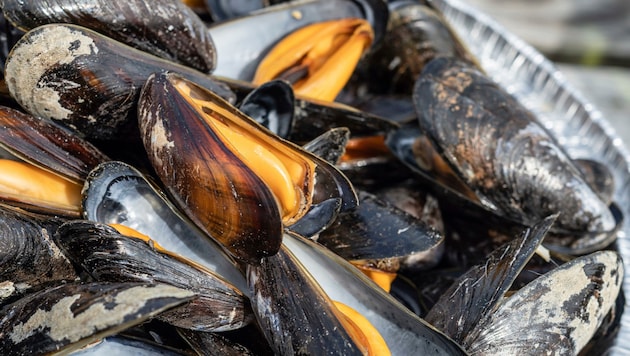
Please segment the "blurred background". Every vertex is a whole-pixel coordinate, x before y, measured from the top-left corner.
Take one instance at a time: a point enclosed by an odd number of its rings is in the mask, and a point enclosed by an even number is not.
[[[555,63],[569,81],[592,103],[601,111],[629,150],[630,145],[630,0],[467,0],[468,3],[486,13],[509,30],[542,52]]]

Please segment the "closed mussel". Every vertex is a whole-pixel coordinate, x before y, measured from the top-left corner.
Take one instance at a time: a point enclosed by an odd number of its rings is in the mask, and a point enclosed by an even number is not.
[[[307,213],[314,199],[337,199],[341,201],[340,210],[353,209],[357,201],[349,181],[331,165],[291,143],[280,139],[209,90],[203,88],[173,73],[164,73],[150,77],[143,89],[139,105],[139,125],[145,148],[157,174],[177,205],[203,230],[223,245],[228,251],[241,260],[257,263],[260,258],[275,254],[280,246],[283,226],[293,224]],[[319,189],[314,187],[317,179]]]
[[[120,2],[84,0],[23,1],[3,0],[2,10],[6,19],[21,30],[26,31],[45,24],[58,23],[68,23],[86,27],[119,41],[162,58],[183,64],[208,73],[214,69],[216,58],[214,45],[206,26],[194,12],[180,1],[159,0],[148,3],[142,0]]]
[[[612,236],[621,222],[586,182],[574,163],[553,137],[528,110],[474,67],[457,60],[438,57],[426,66],[415,87],[414,98],[421,129],[459,179],[473,191],[482,206],[500,216],[528,225],[550,214],[560,213],[552,230],[577,235],[588,233],[599,234],[590,245],[610,241],[607,237]]]
[[[100,139],[120,139],[136,132],[135,109],[140,89],[150,74],[158,71],[169,70],[179,73],[215,91],[229,100],[235,99],[230,91],[207,75],[191,68],[143,52],[84,27],[66,24],[52,24],[38,27],[26,33],[13,48],[6,63],[5,76],[11,96],[26,110],[34,116],[52,119],[75,129],[86,137]]]

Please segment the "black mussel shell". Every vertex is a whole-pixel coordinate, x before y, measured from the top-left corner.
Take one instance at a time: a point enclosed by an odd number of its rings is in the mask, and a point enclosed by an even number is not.
[[[372,325],[376,328],[384,339],[393,355],[423,354],[444,355],[465,355],[463,349],[449,338],[412,313],[382,289],[377,286],[355,267],[348,262],[322,246],[306,239],[292,234],[286,234],[282,242],[294,256],[300,261],[330,298],[340,302],[352,308],[367,318]]]
[[[62,220],[33,214],[8,206],[0,205],[0,305],[4,304],[28,293],[42,289],[54,284],[73,281],[79,277],[70,262],[61,252],[52,239],[52,235],[63,222]]]
[[[293,1],[268,7],[249,15],[221,22],[211,25],[209,30],[217,49],[218,56],[216,69],[214,73],[219,76],[248,81],[252,79],[259,63],[270,48],[287,35],[300,28],[313,23],[346,18],[360,18],[368,20],[375,32],[375,39],[380,38],[385,30],[387,21],[387,6],[383,0],[360,0],[356,1],[342,0],[317,1],[313,0],[305,1]],[[268,24],[264,31],[251,31],[261,23]]]
[[[181,63],[207,73],[212,71],[216,63],[216,53],[212,39],[204,24],[194,11],[180,1],[154,0],[149,3],[142,0],[133,0],[122,2],[115,2],[104,0],[54,0],[44,1],[32,0],[28,1],[4,0],[2,4],[2,10],[7,20],[20,29],[26,31],[42,25],[54,23],[67,23],[86,27],[103,34],[113,39],[165,59]]]
[[[45,354],[62,351],[68,353],[106,336],[115,334],[121,330],[141,323],[163,311],[178,305],[190,299],[194,293],[176,287],[158,284],[134,283],[103,283],[98,282],[85,284],[74,283],[62,284],[27,296],[11,304],[4,306],[0,311],[0,329],[3,336],[0,340],[0,352],[5,355],[14,354],[24,355],[29,354]]]
[[[295,103],[295,99],[291,85],[285,81],[279,80],[273,80],[259,86],[250,92],[240,103],[238,107],[241,111],[265,127],[278,136],[286,139],[292,130]]]
[[[436,58],[427,64],[416,84],[414,98],[421,128],[460,179],[470,187],[483,205],[499,214],[528,225],[548,215],[560,213],[556,223],[557,228],[578,233],[609,231],[615,230],[617,224],[608,207],[590,188],[567,154],[530,112],[477,69],[458,60],[447,58]]]
[[[190,302],[158,316],[163,320],[180,327],[204,331],[223,331],[239,328],[248,323],[253,317],[249,308],[249,301],[244,295],[228,282],[211,271],[196,265],[191,261],[171,253],[142,240],[123,235],[110,226],[81,220],[66,222],[57,231],[55,238],[61,249],[74,263],[83,267],[95,280],[103,282],[138,282],[161,283],[187,289],[197,295]]]
[[[219,333],[201,332],[185,329],[178,329],[178,333],[184,338],[199,355],[206,356],[252,356],[256,354],[243,345],[232,341]]]
[[[305,150],[312,153],[333,165],[337,165],[345,152],[345,148],[350,137],[350,131],[344,127],[337,128],[332,128],[314,139],[308,142],[302,146]]]
[[[616,302],[622,284],[624,268],[620,255],[613,251],[599,251],[592,254],[579,257],[543,275],[519,290],[498,306],[495,311],[480,320],[462,343],[471,355],[487,354],[489,352],[501,354],[577,354],[586,345]]]
[[[211,92],[175,74],[161,74],[149,79],[142,93],[139,108],[140,129],[146,150],[155,170],[177,205],[203,230],[218,241],[237,258],[253,262],[262,257],[274,254],[279,248],[282,226],[294,223],[307,213],[312,205],[331,199],[341,199],[341,212],[355,208],[357,200],[350,182],[333,166],[293,144],[278,137]],[[257,149],[247,154],[249,148]]]
[[[52,24],[38,27],[26,33],[13,48],[6,63],[5,76],[10,93],[21,106],[34,116],[48,118],[75,129],[83,136],[98,139],[119,139],[136,133],[135,109],[140,90],[150,74],[165,70],[176,72],[216,92],[232,102],[234,97],[230,90],[207,75],[188,67],[177,64],[138,50],[88,29],[73,25]]]
[[[450,288],[446,290],[425,317],[425,320],[441,330],[460,344],[483,317],[484,318],[500,304],[514,281],[536,251],[556,217],[551,216],[530,229],[526,229],[521,235],[495,250],[483,264],[474,266],[456,280]]]
[[[150,237],[165,249],[200,264],[226,279],[242,291],[248,291],[244,276],[237,266],[235,261],[226,254],[220,246],[210,239],[189,220],[168,200],[163,192],[146,176],[136,169],[123,162],[113,161],[103,163],[90,172],[84,185],[82,206],[84,219],[102,223],[124,225]]]
[[[340,214],[336,221],[327,229],[321,232],[317,238],[318,242],[347,260],[372,260],[396,258],[402,260],[416,254],[425,252],[433,249],[442,242],[444,237],[436,230],[427,225],[419,219],[403,211],[365,191],[359,191],[360,205],[355,209],[347,213]]]
[[[248,265],[247,276],[253,298],[252,303],[256,317],[269,343],[277,354],[312,354],[316,353],[329,354],[362,354],[360,347],[347,328],[340,320],[341,316],[332,302],[303,267],[284,246],[276,255],[264,259],[259,266]]]
[[[80,137],[75,133],[60,126],[52,121],[34,117],[8,107],[0,106],[0,145],[21,159],[77,183],[82,183],[89,171],[102,162],[109,160],[107,156],[90,143]]]
[[[345,127],[350,130],[352,136],[370,136],[388,133],[398,128],[399,124],[380,116],[359,110],[353,107],[336,102],[330,102],[295,96],[294,111],[287,135],[282,137],[296,143],[303,144],[334,128]],[[220,81],[228,86],[237,95],[237,102],[243,101],[246,96],[257,87],[253,84],[239,80],[217,77]]]
[[[474,62],[473,58],[440,14],[431,8],[416,1],[394,1],[389,3],[389,28],[380,44],[375,46],[357,68],[356,80],[367,85],[369,92],[377,94],[390,94],[395,93],[411,95],[413,91],[413,87],[423,68],[431,59],[440,56],[456,57],[470,62]]]

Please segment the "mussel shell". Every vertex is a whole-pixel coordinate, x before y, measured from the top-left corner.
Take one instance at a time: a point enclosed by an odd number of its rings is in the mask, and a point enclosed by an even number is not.
[[[481,265],[474,266],[456,280],[451,287],[446,290],[425,317],[425,320],[444,332],[460,344],[478,323],[480,319],[484,318],[501,303],[505,295],[518,275],[523,269],[540,245],[547,232],[557,216],[551,216],[529,229],[524,230],[521,235],[495,250]]]
[[[135,283],[94,283],[84,284],[70,283],[61,285],[32,294],[4,307],[0,311],[0,328],[4,337],[0,338],[0,351],[4,354],[43,354],[61,351],[67,353],[80,348],[102,337],[115,334],[121,330],[141,323],[163,311],[189,300],[193,296],[191,292],[168,285]]]
[[[434,248],[443,242],[444,237],[436,230],[427,225],[419,219],[379,199],[373,194],[363,191],[359,191],[360,204],[357,208],[350,212],[340,215],[330,227],[319,234],[317,241],[345,259],[351,260],[384,259],[396,258],[403,259],[415,254],[425,252]]]
[[[8,206],[0,205],[0,306],[27,293],[41,289],[53,284],[72,281],[79,277],[74,268],[52,240],[52,236],[57,227],[64,222],[60,220],[32,214]]]
[[[246,16],[241,17],[211,25],[209,30],[217,49],[218,56],[216,70],[213,74],[229,78],[249,81],[253,78],[256,68],[266,52],[275,44],[288,34],[304,26],[317,22],[346,18],[363,18],[369,21],[374,29],[376,39],[380,38],[385,29],[387,21],[387,7],[383,0],[370,1],[363,1],[333,0],[327,1],[305,0],[307,1],[294,1],[269,7]],[[264,31],[251,31],[261,23],[269,24]]]
[[[177,205],[197,226],[222,245],[233,256],[244,261],[258,263],[260,258],[275,254],[280,246],[283,226],[278,206],[272,192],[252,170],[242,163],[210,128],[200,113],[195,110],[177,90],[172,82],[181,78],[172,74],[161,74],[150,77],[143,89],[139,105],[139,125],[145,148],[156,172]]]
[[[350,136],[350,132],[348,128],[344,127],[339,127],[337,128],[333,128],[329,130],[302,146],[305,150],[310,152],[333,165],[337,165],[343,155]]]
[[[296,96],[293,116],[289,132],[284,136],[279,136],[299,144],[303,144],[334,128],[345,127],[349,129],[352,136],[367,136],[387,133],[398,128],[398,124],[382,117],[340,103],[323,101]],[[245,81],[221,77],[216,77],[216,79],[227,85],[237,96],[236,102],[242,102],[257,86]]]
[[[90,143],[72,132],[49,120],[37,118],[8,107],[0,106],[0,145],[21,159],[77,183],[82,182],[90,171],[100,163],[110,159]]]
[[[210,239],[179,211],[172,204],[161,190],[139,171],[123,162],[112,161],[103,163],[90,172],[86,180],[83,192],[82,210],[85,219],[106,224],[119,224],[127,226],[151,238],[167,250],[196,262],[213,271],[233,284],[240,290],[246,292],[248,288],[244,277],[233,259],[226,254],[220,246]]]
[[[138,50],[88,29],[73,25],[52,24],[38,27],[26,33],[13,48],[7,61],[5,74],[10,93],[21,106],[34,116],[52,119],[75,129],[86,137],[100,139],[119,139],[136,133],[136,105],[140,90],[150,74],[165,70],[176,72],[218,93],[232,102],[234,97],[230,90],[207,75],[190,68],[160,58]]]
[[[144,144],[154,168],[176,203],[199,227],[223,245],[234,257],[250,262],[275,253],[280,245],[282,224],[290,225],[306,214],[312,205],[334,199],[341,199],[340,211],[348,211],[357,205],[356,195],[349,181],[333,166],[295,145],[276,136],[212,93],[174,74],[167,73],[152,77],[146,84],[141,96],[139,108],[140,129]],[[298,181],[292,183],[297,193],[296,205],[290,215],[280,216],[280,206],[270,188],[245,162],[238,157],[233,147],[240,143],[227,141],[222,133],[214,132],[214,126],[222,122],[231,130],[239,130],[241,136],[246,136],[260,148],[268,149],[274,156],[290,162],[297,169],[303,170]],[[181,93],[175,86],[176,82],[191,92]],[[190,100],[199,100],[203,105],[192,104]],[[196,135],[196,139],[191,139],[190,134]]]
[[[25,1],[3,0],[2,10],[6,19],[22,30],[27,31],[42,25],[54,23],[69,23],[89,28],[106,36],[162,58],[180,63],[197,69],[210,74],[216,63],[216,53],[212,39],[203,22],[194,11],[180,1],[154,0],[149,4],[142,0],[134,0],[122,2],[115,2],[104,0],[71,0]]]
[[[417,1],[390,1],[389,6],[389,17],[388,30],[385,34],[383,41],[371,51],[357,69],[357,80],[366,83],[371,93],[386,94],[397,93],[411,95],[413,91],[413,87],[423,68],[430,60],[438,56],[454,57],[474,62],[472,56],[453,32],[440,14],[429,7]]]
[[[138,340],[116,335],[101,339],[93,344],[88,345],[78,350],[71,353],[72,356],[97,356],[120,355],[149,356],[181,356],[182,352],[158,345],[155,343],[149,343],[142,340]]]
[[[546,129],[538,123],[532,114],[475,68],[453,59],[437,58],[427,65],[416,85],[414,97],[421,127],[458,177],[474,191],[480,202],[486,209],[508,218],[528,225],[548,214],[561,213],[553,230],[578,234],[586,232],[609,233],[617,228],[618,223],[608,207],[590,188],[568,156]]]
[[[259,86],[251,91],[240,103],[238,107],[241,111],[280,137],[287,138],[292,129],[294,112],[295,100],[293,90],[290,84],[281,80],[273,80]]]
[[[184,338],[199,355],[204,356],[252,356],[256,354],[242,345],[234,342],[218,333],[202,332],[197,332],[185,329],[178,329],[178,333]]]
[[[480,321],[463,343],[472,356],[489,352],[505,354],[540,354],[553,352],[559,354],[577,354],[593,335],[617,299],[623,279],[624,268],[620,255],[613,251],[599,251],[589,255],[579,257],[538,278],[511,296],[492,313]]]
[[[189,260],[157,250],[142,240],[122,235],[107,225],[80,220],[66,222],[56,232],[55,239],[63,251],[74,263],[83,267],[95,280],[105,282],[136,282],[163,283],[186,289],[195,293],[196,297],[189,302],[160,316],[160,318],[176,326],[204,331],[223,331],[239,328],[251,321],[252,317],[247,298],[231,284],[212,272],[193,265]]]
[[[284,246],[276,255],[264,258],[259,266],[248,265],[247,270],[248,283],[251,289],[252,303],[256,317],[266,337],[276,354],[288,355],[299,354],[340,354],[357,355],[363,353],[352,339],[344,325],[339,321],[340,313],[336,311],[332,302],[298,261]]]
[[[449,338],[409,311],[402,305],[370,280],[355,267],[343,259],[322,246],[298,236],[286,233],[282,242],[309,272],[330,298],[349,306],[365,316],[380,333],[384,339],[393,355],[427,354],[440,355],[465,355],[463,349]]]

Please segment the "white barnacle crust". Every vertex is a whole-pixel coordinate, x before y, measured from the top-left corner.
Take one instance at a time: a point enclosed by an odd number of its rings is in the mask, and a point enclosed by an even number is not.
[[[13,282],[8,280],[0,282],[0,300],[10,297],[16,291],[16,287],[15,287]]]
[[[14,47],[6,62],[5,77],[8,88],[12,96],[28,111],[34,115],[60,120],[67,119],[72,112],[61,105],[59,91],[77,86],[77,84],[66,80],[58,83],[47,83],[47,85],[41,85],[40,81],[49,69],[56,66],[70,63],[80,56],[98,53],[98,49],[91,38],[78,31],[62,25],[46,25],[38,28],[26,34]]]
[[[617,253],[612,251],[600,251],[574,260],[559,267],[533,281],[506,300],[492,315],[478,325],[478,329],[473,331],[465,341],[469,354],[545,354],[554,355],[577,354],[589,341],[615,303],[620,290],[624,271],[621,259]]]
[[[26,320],[15,324],[8,336],[14,344],[18,344],[35,334],[45,332],[48,338],[54,341],[66,343],[74,343],[105,331],[112,335],[120,329],[128,327],[130,323],[139,323],[168,307],[175,306],[176,302],[148,312],[145,310],[150,300],[160,298],[176,298],[181,301],[193,296],[192,292],[168,285],[155,285],[149,286],[143,285],[124,289],[109,297],[103,298],[79,313],[75,314],[71,308],[76,301],[81,298],[82,294],[78,293],[61,298],[48,310],[39,309]],[[143,312],[147,315],[139,315]]]

